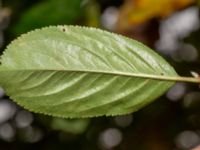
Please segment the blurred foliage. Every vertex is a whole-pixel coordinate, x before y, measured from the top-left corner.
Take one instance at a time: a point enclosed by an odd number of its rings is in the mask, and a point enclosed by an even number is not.
[[[120,16],[118,24],[119,28],[127,28],[132,25],[135,25],[143,23],[151,19],[156,18],[158,17],[163,18],[168,16],[179,9],[183,8],[195,2],[194,0],[127,0],[121,9],[121,11]]]
[[[87,119],[83,119],[69,120],[69,119],[67,120],[58,118],[54,118],[51,123],[51,128],[55,130],[59,130],[70,133],[75,134],[80,134],[84,132],[87,128],[89,124],[89,120]]]
[[[0,150],[64,150],[68,149],[73,150],[131,150],[135,149],[140,150],[190,150],[200,145],[200,92],[198,86],[191,84],[182,84],[178,83],[166,94],[152,104],[137,112],[129,116],[113,117],[102,117],[85,120],[67,120],[34,114],[20,113],[22,109],[17,106],[0,90]],[[60,24],[75,24],[99,27],[107,29],[104,25],[112,21],[114,24],[110,30],[123,34],[148,44],[151,48],[155,49],[173,65],[180,75],[186,76],[190,76],[190,71],[195,71],[200,74],[200,62],[199,58],[200,54],[200,21],[199,12],[200,0],[99,0],[3,0],[0,9],[0,52],[2,52],[6,45],[14,38],[18,35],[25,32],[39,27]],[[171,46],[171,40],[175,46],[171,50],[163,45]],[[164,37],[164,42],[157,46]],[[193,59],[187,59],[194,55]],[[34,120],[31,121],[31,114]],[[164,49],[160,51],[160,47]]]
[[[95,27],[99,27],[100,25],[100,9],[99,5],[96,1],[92,0],[91,0],[87,2],[85,6],[84,13],[84,20],[85,20],[84,22],[86,23],[83,23],[87,26]]]
[[[36,4],[27,10],[21,15],[20,19],[15,25],[13,28],[15,34],[18,35],[25,32],[29,31],[29,30],[41,27],[48,25],[68,24],[72,24],[75,23],[82,13],[81,0],[56,0],[47,0]]]

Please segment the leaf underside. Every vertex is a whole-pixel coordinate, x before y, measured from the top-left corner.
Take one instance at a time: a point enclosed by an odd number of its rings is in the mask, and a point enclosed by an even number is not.
[[[18,104],[31,111],[44,114],[68,118],[76,118],[100,116],[104,115],[109,116],[127,114],[135,111],[148,104],[165,92],[168,88],[172,86],[174,82],[168,81],[151,79],[142,77],[136,75],[170,76],[177,76],[176,72],[164,59],[147,47],[140,43],[122,36],[104,31],[98,29],[74,26],[53,26],[36,30],[23,35],[11,43],[7,48],[1,58],[0,73],[0,84],[5,90],[8,95]]]

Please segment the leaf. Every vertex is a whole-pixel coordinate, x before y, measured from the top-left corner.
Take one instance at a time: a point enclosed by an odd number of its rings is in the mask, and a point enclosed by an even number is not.
[[[1,58],[0,75],[0,83],[10,97],[12,99],[20,105],[29,110],[34,112],[46,114],[54,116],[74,118],[101,116],[120,115],[130,113],[138,110],[151,102],[174,84],[166,79],[169,77],[178,77],[173,68],[163,59],[149,48],[138,42],[119,35],[93,28],[69,26],[53,26],[33,31],[20,37],[9,45]]]
[[[196,1],[194,0],[127,0],[121,8],[118,23],[118,28],[122,29],[120,30],[125,29],[131,27],[134,25],[136,25],[141,24],[154,18],[163,18],[168,16],[180,9],[184,8],[194,3]]]
[[[77,20],[81,15],[83,11],[83,7],[81,7],[82,0],[46,0],[46,1],[38,3],[23,13],[19,20],[13,28],[14,31],[17,35],[28,31],[32,29],[38,28],[49,25],[66,24],[71,24],[76,22]]]
[[[86,119],[76,119],[68,120],[61,118],[55,118],[57,117],[53,118],[53,119],[50,125],[52,129],[57,130],[61,130],[61,131],[70,133],[75,134],[81,134],[86,131],[87,128],[90,122],[90,120]]]
[[[101,19],[100,18],[101,14],[100,9],[100,7],[96,0],[89,0],[91,1],[87,1],[85,5],[84,14],[84,25],[92,27],[99,27],[101,23],[100,22]]]

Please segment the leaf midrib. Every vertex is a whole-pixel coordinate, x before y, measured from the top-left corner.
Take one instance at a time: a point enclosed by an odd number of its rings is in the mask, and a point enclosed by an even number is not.
[[[163,75],[150,74],[144,73],[132,73],[128,72],[112,71],[106,71],[90,70],[86,70],[64,69],[11,69],[13,70],[9,69],[0,68],[0,72],[6,72],[23,71],[23,72],[30,71],[59,71],[72,72],[89,73],[100,74],[111,75],[122,76],[131,77],[146,78],[155,80],[159,80],[175,82],[176,81],[183,82],[187,82],[200,83],[200,80],[196,78],[190,77],[175,76]]]

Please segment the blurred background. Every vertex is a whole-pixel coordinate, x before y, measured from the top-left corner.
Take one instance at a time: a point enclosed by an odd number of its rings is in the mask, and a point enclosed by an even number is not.
[[[148,106],[135,113],[126,116],[110,117],[101,117],[89,119],[68,119],[56,118],[32,113],[20,107],[11,101],[4,93],[3,89],[0,88],[0,150],[200,150],[200,90],[198,85],[186,83],[176,83],[167,93]],[[199,11],[200,5],[200,1],[194,0],[0,0],[0,53],[2,53],[6,46],[14,39],[21,34],[34,29],[46,26],[68,24],[88,26],[95,27],[114,32],[136,39],[154,49],[170,63],[180,75],[187,76],[191,76],[190,71],[200,73],[200,15]]]

